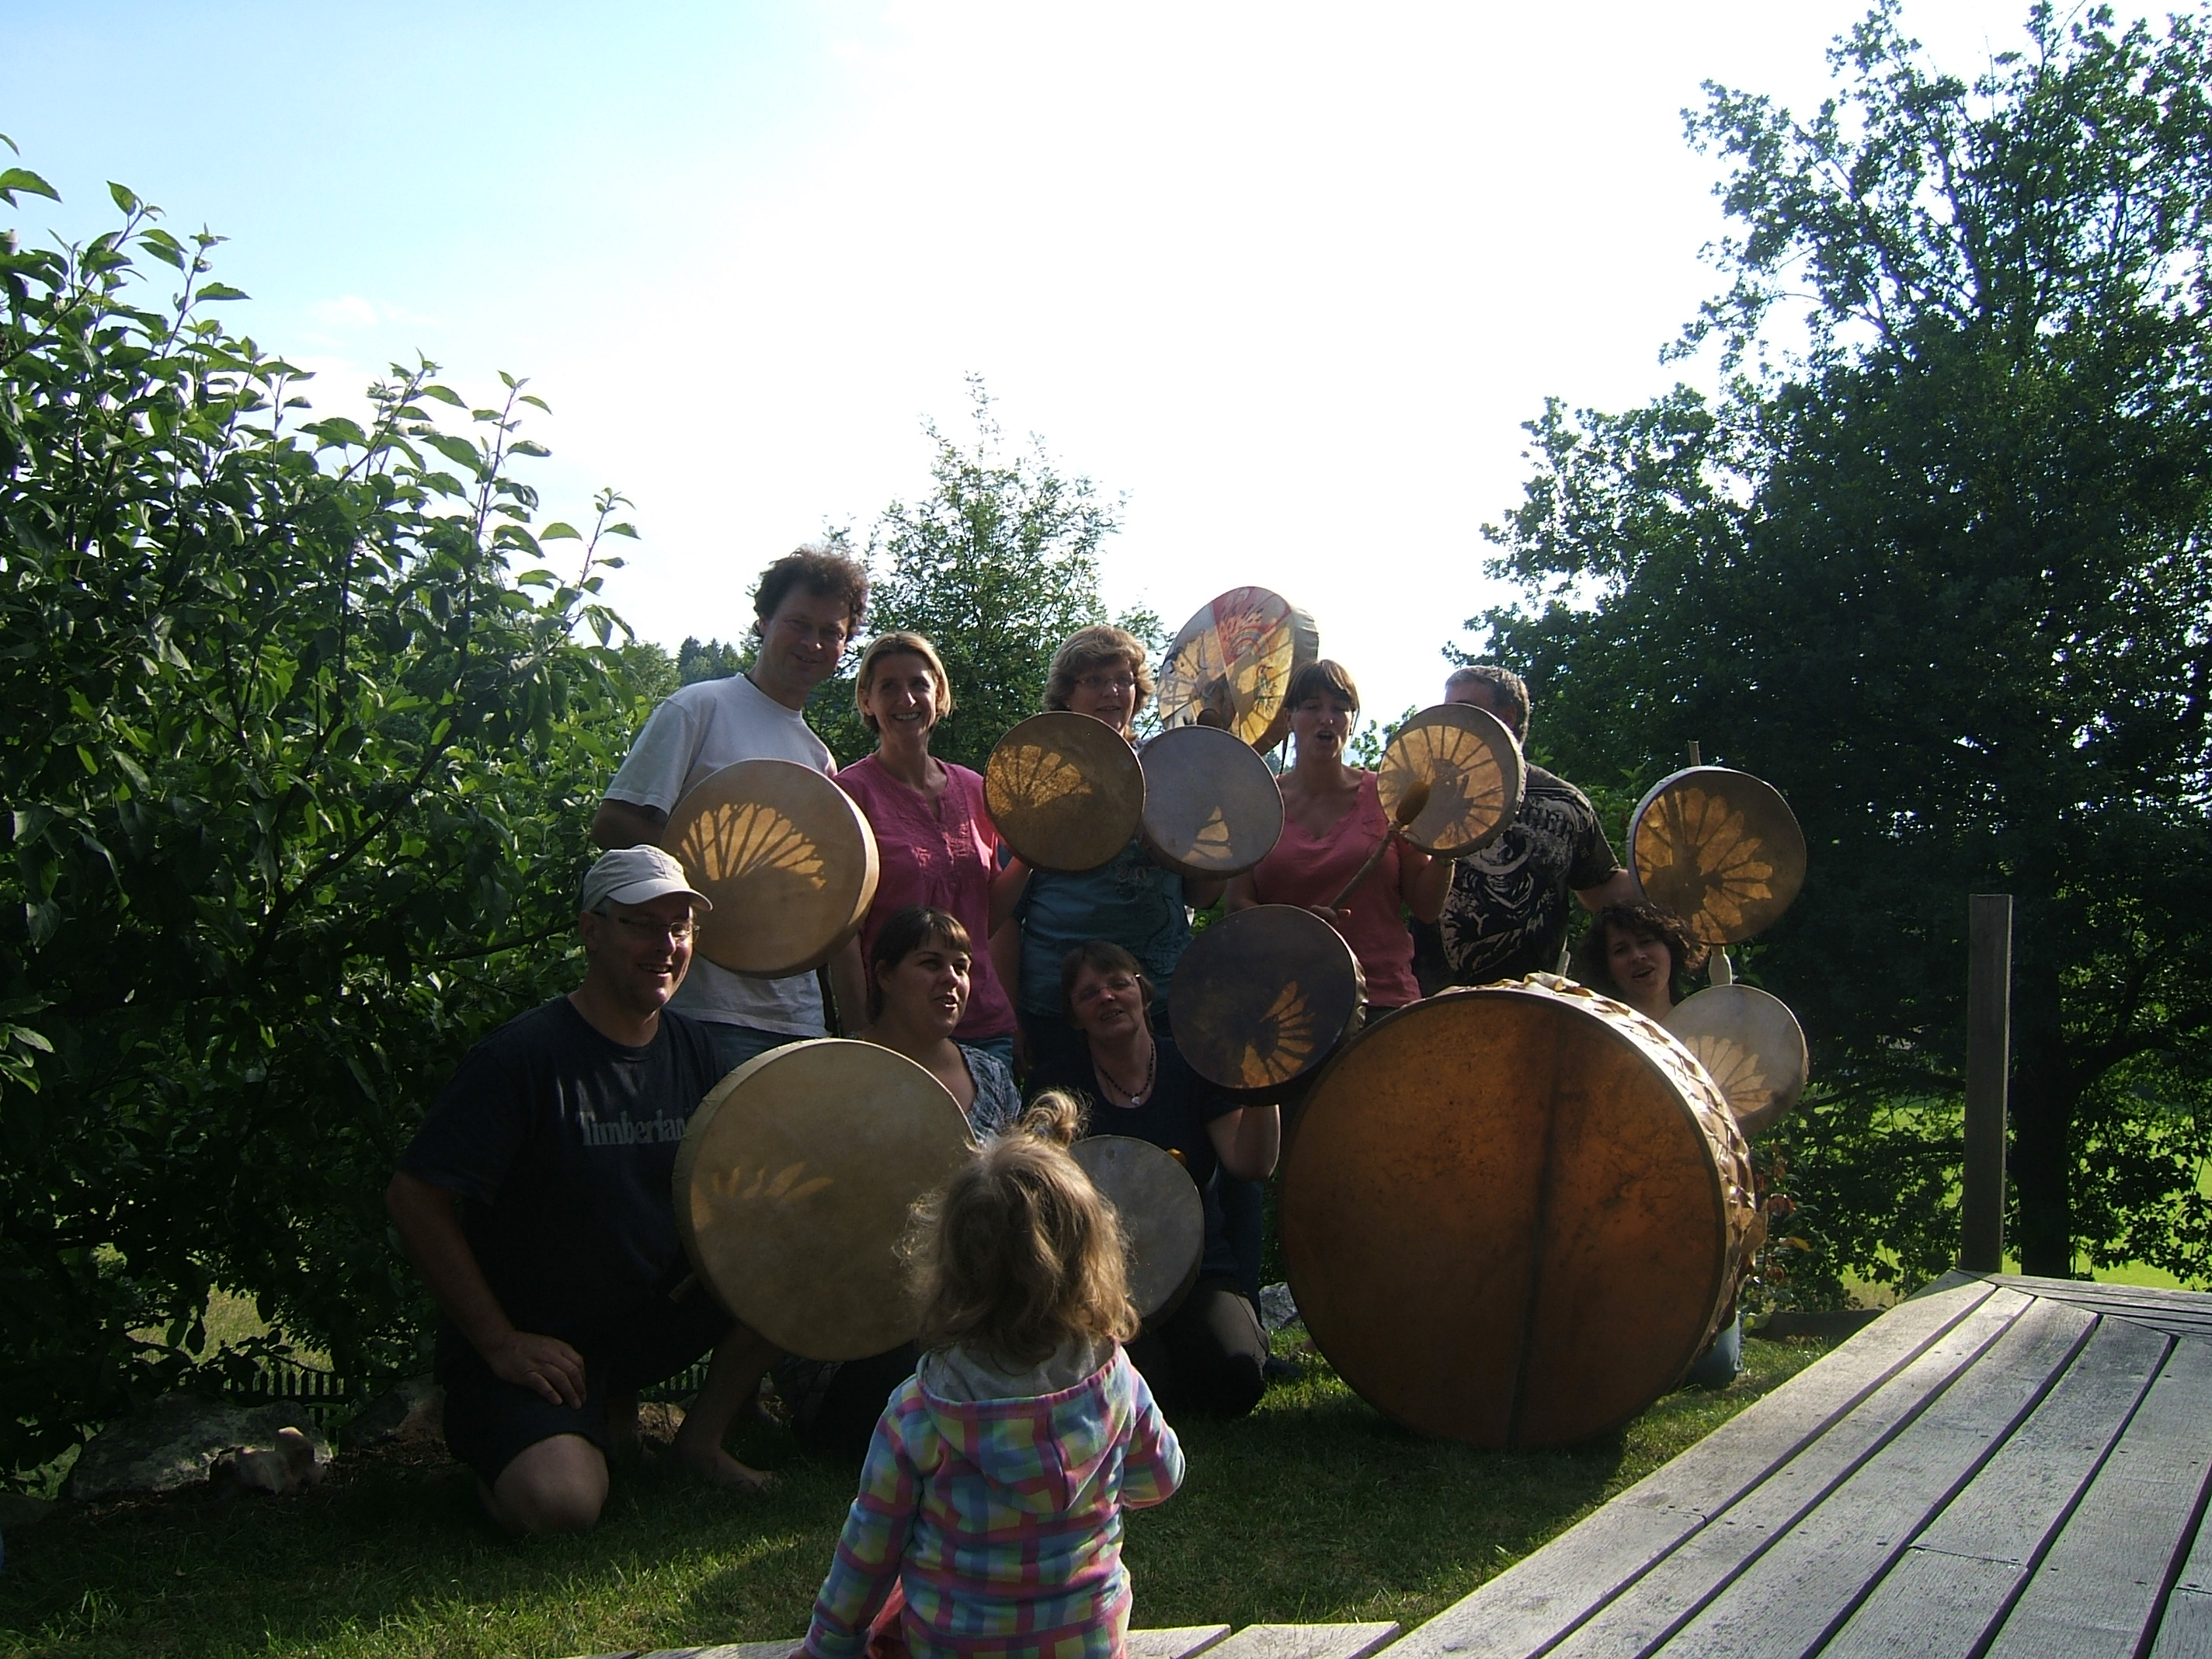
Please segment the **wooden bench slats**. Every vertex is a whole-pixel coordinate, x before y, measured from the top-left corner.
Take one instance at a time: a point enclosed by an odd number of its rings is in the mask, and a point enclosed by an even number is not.
[[[1937,1516],[1822,1652],[1826,1656],[1924,1655],[1930,1656],[1972,1654],[1998,1618],[2125,1425],[2164,1361],[2168,1340],[2142,1326],[2103,1320],[2080,1355],[2029,1419],[1998,1450],[1972,1482]]]
[[[1407,1636],[1389,1650],[1392,1659],[1427,1659],[1443,1654],[1524,1656],[1541,1650],[1638,1579],[1655,1562],[1849,1415],[1981,1311],[2002,1326],[2030,1304],[2032,1297],[1964,1277],[1899,1304],[1858,1335],[1566,1532]]]
[[[1230,1625],[1217,1625],[1128,1631],[1126,1649],[1127,1659],[1187,1659],[1215,1648],[1231,1633]]]
[[[1401,1630],[1396,1622],[1304,1625],[1255,1625],[1246,1626],[1208,1651],[1210,1659],[1364,1659],[1387,1646]]]
[[[2096,1325],[2095,1315],[2060,1304],[2039,1300],[1907,1425],[1800,1517],[1669,1641],[1669,1648],[1705,1655],[1810,1654],[1903,1550],[1914,1533],[1980,1469],[2063,1373]]]
[[[2027,1585],[1989,1650],[1994,1659],[2045,1654],[2083,1659],[2106,1653],[2134,1655],[2166,1593],[2169,1578],[2189,1552],[2202,1511],[2212,1443],[2212,1341],[2178,1341],[2130,1423]]]
[[[2149,1659],[2212,1659],[2212,1594],[2178,1588],[2169,1601],[2155,1642],[2150,1650]]]
[[[1560,1659],[1591,1659],[1651,1651],[1698,1612],[1751,1563],[1781,1539],[1919,1417],[1986,1352],[2008,1337],[2022,1313],[2045,1305],[2002,1292],[1988,1299],[1820,1437],[1717,1516],[1559,1644]]]

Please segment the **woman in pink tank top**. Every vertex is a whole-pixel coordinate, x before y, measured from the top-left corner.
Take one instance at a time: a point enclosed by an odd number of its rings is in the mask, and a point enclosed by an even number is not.
[[[1375,775],[1347,766],[1344,758],[1360,704],[1355,684],[1341,665],[1323,659],[1298,672],[1287,690],[1296,752],[1293,765],[1278,778],[1286,817],[1282,836],[1267,859],[1229,884],[1226,902],[1231,910],[1262,903],[1287,903],[1313,909],[1335,925],[1361,964],[1370,1007],[1382,1012],[1418,1000],[1420,994],[1413,970],[1413,943],[1401,911],[1432,923],[1439,914],[1451,875],[1449,861],[1431,859],[1394,835],[1379,800]],[[1338,895],[1386,838],[1389,844],[1380,860],[1339,908],[1331,908]]]

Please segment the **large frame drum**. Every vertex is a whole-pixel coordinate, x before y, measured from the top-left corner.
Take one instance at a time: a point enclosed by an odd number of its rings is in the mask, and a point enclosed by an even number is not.
[[[1190,879],[1222,879],[1256,866],[1273,848],[1285,826],[1280,790],[1264,759],[1240,738],[1225,731],[1205,726],[1185,726],[1161,732],[1146,742],[1138,753],[1145,782],[1142,821],[1143,842],[1154,862]]]
[[[974,1154],[965,1116],[952,1097],[927,1070],[896,1052],[864,1041],[828,1038],[787,1044],[759,1055],[723,1077],[692,1115],[677,1158],[672,1189],[679,1235],[696,1270],[726,1308],[761,1335],[804,1358],[844,1361],[878,1354],[914,1337],[920,1313],[908,1292],[896,1253],[915,1200],[941,1187]]]
[[[1140,1317],[1151,1322],[1174,1312],[1195,1281],[1203,1256],[1206,1224],[1202,1197],[1177,1156],[1146,1140],[1108,1133],[1092,1135],[1077,1141],[1070,1149],[1072,1156],[1119,1215],[1130,1254],[1130,1291]]]
[[[1334,927],[1309,910],[1290,905],[1265,904],[1231,912],[1198,934],[1177,964],[1169,1001],[1174,1041],[1199,1076],[1232,1094],[1255,1100],[1279,1100],[1320,1067],[1363,1017],[1365,983],[1356,957]]]
[[[1145,806],[1145,776],[1135,751],[1115,728],[1086,715],[1056,710],[1026,718],[1003,735],[986,762],[986,807],[1000,835],[1018,855],[1036,869],[1073,873],[1098,868],[1116,859],[1138,835]]]
[[[1335,1058],[1311,1090],[1281,1178],[1281,1226],[1290,1285],[1315,1342],[1350,1386],[1389,1416],[1424,1432],[1492,1448],[1570,1444],[1618,1426],[1677,1382],[1711,1340],[1759,1231],[1747,1144],[1713,1082],[1665,1030],[1628,1008],[1549,975],[1446,994],[1382,1018]]]

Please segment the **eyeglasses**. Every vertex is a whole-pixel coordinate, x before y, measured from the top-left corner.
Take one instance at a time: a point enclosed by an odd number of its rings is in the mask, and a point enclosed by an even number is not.
[[[1137,989],[1137,981],[1126,974],[1117,974],[1101,980],[1077,994],[1076,1000],[1085,1006],[1109,994],[1122,994]]]
[[[1116,676],[1092,674],[1081,677],[1077,683],[1081,687],[1094,693],[1103,694],[1110,692],[1127,693],[1134,690],[1136,681],[1127,673]]]
[[[658,942],[664,937],[678,944],[688,943],[693,939],[697,930],[696,922],[688,917],[678,921],[665,922],[649,917],[611,917],[615,924],[635,938],[648,942]]]

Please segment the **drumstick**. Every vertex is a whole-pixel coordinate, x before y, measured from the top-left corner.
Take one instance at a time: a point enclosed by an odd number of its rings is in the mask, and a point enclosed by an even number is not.
[[[1392,816],[1390,825],[1364,863],[1328,908],[1333,910],[1342,908],[1350,896],[1376,867],[1393,838],[1418,817],[1429,802],[1432,787],[1427,780],[1417,780],[1408,787]]]

